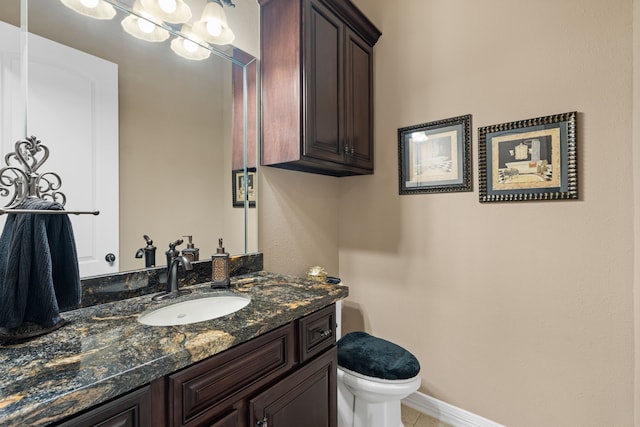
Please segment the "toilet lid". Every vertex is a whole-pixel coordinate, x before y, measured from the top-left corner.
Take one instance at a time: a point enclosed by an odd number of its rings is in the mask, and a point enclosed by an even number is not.
[[[390,380],[410,379],[416,376],[421,369],[417,358],[404,348],[386,340],[375,337],[365,332],[351,332],[343,337],[337,342],[338,352],[338,365],[349,370],[366,376]]]

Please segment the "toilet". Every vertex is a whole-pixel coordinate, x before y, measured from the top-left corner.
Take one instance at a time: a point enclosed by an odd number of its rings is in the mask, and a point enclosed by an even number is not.
[[[389,341],[375,337],[365,332],[351,332],[338,340],[338,427],[404,427],[401,420],[401,400],[417,390],[422,382],[419,376],[420,366],[416,357],[403,348]]]

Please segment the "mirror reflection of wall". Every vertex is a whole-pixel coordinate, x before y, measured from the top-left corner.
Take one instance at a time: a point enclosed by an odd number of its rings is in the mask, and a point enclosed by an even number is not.
[[[232,63],[214,55],[202,61],[192,61],[179,57],[169,48],[170,40],[160,43],[151,43],[136,39],[123,31],[120,23],[126,15],[119,10],[113,20],[94,20],[81,15],[53,0],[29,0],[29,32],[117,64],[119,139],[119,249],[114,250],[118,257],[121,271],[145,267],[143,260],[134,258],[136,251],[145,245],[143,234],[150,235],[158,249],[158,264],[162,264],[163,254],[169,242],[192,234],[195,245],[200,248],[201,259],[207,259],[215,250],[219,236],[224,238],[226,249],[233,254],[248,252],[257,251],[257,210],[234,208],[232,202],[231,170],[233,121]],[[20,0],[4,0],[0,4],[0,20],[15,25],[19,24]],[[51,148],[50,169],[58,167],[54,157],[62,151],[67,159],[71,154],[59,148],[60,142],[47,140],[46,135],[35,135]],[[100,200],[88,201],[89,206],[79,206],[79,201],[68,194],[67,207],[101,210]],[[3,130],[1,134],[3,146],[15,143]],[[73,119],[68,119],[69,137],[73,137],[76,126]],[[65,170],[58,170],[63,180],[63,190],[65,185]],[[229,15],[234,9],[224,8]],[[245,213],[250,223],[245,226]],[[249,230],[245,241],[245,227]],[[55,104],[46,108],[55,109]]]

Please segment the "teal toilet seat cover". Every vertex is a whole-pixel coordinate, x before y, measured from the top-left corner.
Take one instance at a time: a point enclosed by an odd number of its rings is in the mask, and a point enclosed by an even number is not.
[[[344,368],[366,376],[388,380],[403,380],[415,377],[420,372],[420,364],[416,357],[404,348],[386,340],[375,337],[365,332],[352,332],[347,334],[337,342],[338,354],[338,365]]]

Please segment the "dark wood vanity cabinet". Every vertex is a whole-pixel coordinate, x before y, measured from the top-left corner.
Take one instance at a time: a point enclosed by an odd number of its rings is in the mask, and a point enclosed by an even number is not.
[[[307,427],[330,427],[337,426],[337,412],[336,403],[337,385],[336,381],[337,359],[337,349],[333,347],[295,372],[253,398],[249,401],[251,426],[267,426],[298,427],[303,425]]]
[[[238,413],[237,419],[244,405],[243,401],[266,385],[283,376],[296,365],[294,323],[291,323],[198,363],[169,376],[169,416],[172,426],[195,426],[216,424],[225,425],[229,422],[228,418],[235,419],[234,413]]]
[[[373,173],[373,47],[380,36],[379,31],[349,0],[259,0],[261,7],[261,52],[262,164],[289,169],[339,176]]]
[[[322,309],[157,380],[146,386],[71,418],[59,425],[67,427],[99,426],[104,427],[164,427],[198,427],[202,426],[221,427],[256,427],[263,426],[288,427],[337,427],[337,354],[335,334],[336,320],[335,304]]]
[[[86,427],[90,426],[111,427],[140,427],[153,425],[152,410],[152,392],[150,386],[145,386],[100,406],[60,424],[57,425],[63,427]]]
[[[171,426],[183,426],[187,427],[204,426],[236,427],[253,426],[299,427],[302,419],[306,427],[337,427],[337,352],[335,342],[335,304],[325,308],[168,376],[169,404]]]

